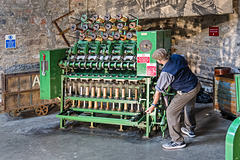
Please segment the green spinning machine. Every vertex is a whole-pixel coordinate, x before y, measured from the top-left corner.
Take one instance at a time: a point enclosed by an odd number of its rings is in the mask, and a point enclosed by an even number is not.
[[[97,15],[89,18],[85,15],[81,17],[81,22],[71,27],[71,31],[78,31],[80,34],[78,42],[71,47],[63,49],[40,51],[40,95],[41,99],[51,99],[57,97],[61,97],[61,103],[60,112],[57,116],[60,120],[60,128],[64,129],[66,126],[66,121],[76,121],[89,122],[92,129],[96,123],[119,125],[122,132],[124,126],[130,126],[140,128],[146,130],[145,137],[149,137],[150,131],[156,126],[162,131],[163,136],[167,126],[165,111],[165,104],[163,98],[159,100],[159,105],[152,114],[145,114],[145,110],[150,106],[153,99],[154,89],[155,83],[160,72],[159,68],[155,60],[151,58],[154,51],[158,48],[165,48],[168,52],[171,47],[171,34],[169,30],[146,31],[141,31],[142,27],[138,23],[138,19],[131,19],[121,14],[115,16],[107,15],[102,18]],[[166,92],[167,96],[172,94]]]

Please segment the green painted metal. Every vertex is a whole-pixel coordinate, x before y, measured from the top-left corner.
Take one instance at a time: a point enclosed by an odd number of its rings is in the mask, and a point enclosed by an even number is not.
[[[58,66],[58,64],[59,60],[64,59],[66,56],[66,50],[68,49],[58,49],[54,50],[50,50],[40,51],[40,95],[40,99],[45,99],[49,100],[60,96],[61,90],[61,83],[60,78],[61,74],[61,70]]]
[[[93,67],[97,67],[100,68],[98,67],[103,65],[102,64],[101,62],[89,62],[91,61],[84,63],[86,62],[79,63],[71,62],[67,64],[68,63],[64,63],[67,61],[60,61],[59,65],[65,68],[68,66],[71,68],[82,67],[87,66],[85,67],[90,67],[90,65]],[[112,69],[115,65],[116,62],[116,67],[120,69],[121,65],[121,62],[117,61],[113,61],[111,62],[110,63],[110,67],[112,67]],[[126,62],[122,64],[123,69],[124,68],[127,68],[127,64]],[[129,67],[132,68],[134,67],[134,63],[130,63]],[[108,67],[108,64],[106,63],[103,64],[104,67]]]
[[[163,105],[155,109],[152,114],[145,114],[143,109],[149,109],[154,92],[152,86],[153,78],[158,71],[156,61],[151,58],[154,51],[158,48],[164,48],[168,51],[171,47],[171,34],[169,30],[135,32],[135,29],[129,29],[137,34],[137,41],[129,40],[122,41],[120,40],[106,40],[100,41],[94,40],[90,41],[80,40],[68,49],[60,49],[56,50],[40,51],[40,81],[41,85],[40,89],[41,99],[50,99],[61,96],[61,103],[60,112],[57,116],[60,120],[60,128],[66,128],[66,121],[76,121],[91,122],[91,128],[94,128],[94,123],[99,123],[119,125],[121,131],[123,125],[128,126],[132,126],[146,129],[145,137],[148,138],[151,130],[154,126],[161,125],[163,134],[166,128],[166,114]],[[100,87],[99,93],[102,87],[107,88],[107,95],[110,91],[109,87],[105,84],[111,85],[111,88],[125,89],[130,88],[130,93],[125,94],[130,96],[130,99],[119,99],[99,98],[83,97],[86,92],[86,86],[89,88]],[[97,109],[99,104],[94,105],[95,109],[87,109],[90,105],[89,101],[93,102],[101,102],[101,108],[106,104],[112,103],[119,104],[119,110],[123,108],[123,104],[130,104],[131,110],[135,110],[135,112],[130,112],[106,110]],[[80,23],[75,24],[82,28],[85,23],[90,27],[86,32],[86,36],[93,34],[90,30],[96,22],[103,27],[105,26],[98,21],[91,23],[87,21],[88,17],[83,15]],[[139,55],[145,56],[149,57],[149,61],[137,63]],[[141,41],[148,41],[151,45],[151,50],[145,50],[150,46],[146,45],[141,45],[144,49],[139,48]],[[127,26],[130,22],[135,22],[138,26],[138,19],[132,19],[127,22],[117,21]],[[119,30],[121,34],[126,35],[127,31]],[[81,102],[83,102],[86,108],[80,108]],[[103,117],[105,114],[112,115],[111,118]],[[107,32],[113,37],[114,33]],[[72,102],[72,107],[67,106]],[[134,101],[134,97],[134,95],[138,96]],[[77,100],[79,105],[75,106]],[[103,35],[103,31],[99,34]],[[141,104],[139,105],[131,105],[133,104]],[[137,95],[135,92],[137,88]]]
[[[104,102],[108,102],[113,103],[111,102],[118,103],[124,103],[133,104],[137,104],[138,102],[139,101],[129,100],[115,99],[111,99],[95,98],[79,97],[66,97],[64,98],[70,100],[74,100],[89,101]]]
[[[146,107],[148,108],[146,108],[147,110],[150,106],[149,99],[150,101],[150,88],[151,78],[147,78],[146,81],[146,85],[147,91],[146,89],[147,93],[146,98],[147,99],[146,103]],[[150,128],[150,116],[148,113],[146,116],[146,132],[145,137],[148,138],[149,138]]]
[[[155,50],[159,48],[165,48],[167,52],[168,51],[171,49],[171,34],[170,30],[159,30],[155,31],[142,31],[137,33],[137,50],[138,50],[137,54],[138,58],[137,63],[137,76],[153,76],[153,75],[149,73],[149,71],[148,66],[150,65],[154,65],[155,63],[155,71],[156,69],[156,60],[154,59],[152,59],[152,55]]]
[[[84,112],[89,113],[99,113],[108,114],[117,115],[132,116],[136,116],[142,114],[140,113],[136,113],[132,112],[134,113],[128,112],[117,111],[99,110],[90,109],[76,108],[71,108],[73,107],[69,108],[74,111]]]
[[[60,112],[61,114],[64,110],[65,103],[64,96],[64,82],[63,84],[64,80],[64,75],[61,75],[61,101]],[[60,118],[60,127],[61,129],[65,128],[65,120],[62,118]]]
[[[235,78],[236,92],[236,98],[237,106],[236,104],[237,108],[237,116],[240,116],[240,74],[235,74]]]
[[[233,121],[229,128],[226,136],[225,149],[225,159],[228,160],[240,160],[240,117],[239,117]]]
[[[130,80],[134,81],[145,80],[145,77],[142,77],[134,75],[127,75],[127,76],[123,74],[108,74],[110,75],[101,74],[95,75],[97,74],[93,74],[86,76],[86,74],[78,73],[77,73],[73,75],[64,75],[65,78],[77,79],[82,78],[82,79],[91,78],[93,80],[103,80],[101,79],[110,80],[121,80],[119,79],[124,80]]]
[[[109,41],[91,41],[91,42],[80,40],[72,47],[66,53],[66,49],[44,51],[40,51],[40,60],[42,70],[40,80],[42,88],[41,99],[49,99],[60,96],[61,100],[60,114],[56,115],[60,120],[60,128],[66,128],[66,121],[76,121],[91,122],[91,128],[94,128],[94,123],[99,123],[119,125],[121,131],[123,125],[128,126],[132,126],[146,129],[145,137],[148,138],[153,127],[158,125],[162,126],[162,132],[164,133],[166,127],[165,112],[160,110],[164,110],[164,108],[156,108],[152,114],[144,114],[144,110],[150,107],[151,102],[153,95],[152,83],[154,75],[147,73],[153,68],[157,70],[156,60],[151,58],[153,53],[156,49],[161,47],[166,49],[168,51],[171,46],[170,31],[163,30],[159,31],[148,31],[136,32],[137,36],[137,41],[128,40],[124,41],[117,40]],[[104,81],[109,81],[110,85],[114,84],[114,87],[121,89],[120,84],[127,88],[130,88],[129,97],[134,98],[134,90],[138,88],[136,100],[99,98],[83,97],[79,97],[86,94],[86,87],[107,87],[100,84],[101,83],[106,85]],[[104,106],[106,102],[111,103],[120,103],[119,109],[124,106],[121,104],[140,104],[143,106],[131,105],[131,110],[141,110],[142,113],[106,110],[94,109],[83,108],[75,108],[76,101],[84,102],[84,107],[86,101],[103,102],[100,106]],[[139,49],[139,43],[144,40],[151,41],[152,49],[148,51],[143,51]],[[149,62],[137,63],[136,61],[139,54],[145,55],[149,57]],[[87,16],[83,16],[81,26],[82,27],[83,23],[88,24],[90,28],[94,26],[85,20],[87,20]],[[113,115],[112,118],[102,117],[106,114]],[[74,102],[71,108],[68,108],[68,102]],[[130,20],[130,22],[135,22],[138,26],[138,20]],[[126,30],[122,33],[126,36]],[[44,63],[43,54],[46,58]],[[86,104],[90,106],[91,102]],[[81,103],[78,102],[79,107]],[[102,26],[105,25],[98,23]],[[124,22],[126,26],[128,24]]]
[[[151,78],[145,78],[146,92],[146,99],[139,99],[139,101],[129,100],[121,100],[96,98],[76,97],[64,97],[64,80],[65,80],[67,76],[62,74],[61,79],[62,83],[61,88],[62,86],[62,92],[61,94],[63,98],[61,100],[61,112],[57,117],[61,119],[60,124],[60,128],[65,128],[65,122],[68,120],[80,121],[87,122],[91,122],[91,127],[94,127],[94,123],[100,123],[109,124],[120,125],[120,129],[122,125],[127,126],[131,126],[143,128],[146,128],[146,132],[144,136],[145,138],[149,138],[150,132],[154,126],[158,125],[161,129],[163,137],[167,127],[166,118],[166,113],[163,107],[163,106],[155,110],[153,113],[149,114],[145,114],[133,112],[113,111],[110,110],[88,109],[71,107],[69,110],[63,109],[67,99],[68,100],[93,101],[101,102],[118,103],[129,103],[127,104],[134,103],[144,103],[146,107],[146,110],[150,105],[150,101],[152,94],[150,86],[152,82]],[[113,118],[97,117],[96,114],[104,114],[119,115],[121,119],[117,118]],[[82,113],[91,113],[91,116],[83,116],[79,114]],[[137,121],[132,121],[130,120],[134,117],[139,117]],[[168,92],[171,90],[167,90],[167,95],[174,95]],[[161,121],[157,120],[157,116],[161,118]],[[125,118],[122,117],[124,116]]]
[[[163,34],[163,42],[164,44],[163,49],[164,47],[169,54],[171,51],[171,31],[170,30],[166,30]]]
[[[117,53],[121,55],[125,54],[124,53],[124,48],[128,48],[129,52],[125,52],[128,54],[130,53],[134,55],[136,54],[136,41],[127,40],[125,41],[103,41],[101,42],[97,41],[93,41],[91,42],[79,40],[69,51],[70,53],[75,54],[80,53],[84,54],[88,54],[90,50],[90,52],[95,54],[99,54],[101,49],[102,49],[102,53],[110,54],[111,53]],[[108,52],[105,51],[109,50],[108,51]]]
[[[122,125],[127,126],[140,127],[144,127],[146,126],[140,123],[139,125],[138,122],[133,122],[130,120],[123,119],[111,118],[100,117],[88,116],[79,116],[81,115],[75,116],[71,116],[58,114],[56,117],[58,118],[62,118],[68,120],[80,121],[85,122],[101,123],[105,124]]]

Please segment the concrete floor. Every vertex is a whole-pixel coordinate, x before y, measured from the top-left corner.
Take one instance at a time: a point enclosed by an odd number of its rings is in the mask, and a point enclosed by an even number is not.
[[[26,113],[17,118],[10,118],[5,114],[0,114],[0,160],[7,160],[70,160],[74,159],[85,160],[165,160],[185,160],[189,159],[194,160],[223,160],[225,157],[225,137],[228,128],[232,121],[224,118],[218,113],[213,110],[212,104],[197,104],[196,111],[197,126],[196,131],[197,137],[193,138],[184,137],[187,144],[187,148],[171,151],[162,149],[162,144],[168,142],[170,138],[167,133],[167,138],[162,138],[159,133],[154,133],[151,139],[141,139],[142,134],[137,128],[128,128],[123,132],[118,132],[118,127],[110,125],[99,125],[94,129],[89,129],[88,124],[86,123],[76,123],[75,128],[64,130],[59,130],[59,119],[55,118],[56,112],[43,117],[37,117],[32,113]]]

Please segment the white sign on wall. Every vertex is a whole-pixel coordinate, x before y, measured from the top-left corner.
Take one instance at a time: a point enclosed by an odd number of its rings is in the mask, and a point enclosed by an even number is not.
[[[14,34],[10,35],[5,35],[5,46],[6,50],[8,48],[16,48],[16,35]]]

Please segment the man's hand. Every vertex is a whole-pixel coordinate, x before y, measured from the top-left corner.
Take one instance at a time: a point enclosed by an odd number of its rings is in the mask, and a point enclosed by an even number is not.
[[[152,113],[155,107],[156,106],[150,105],[152,106],[148,108],[145,112],[149,114],[150,113]]]
[[[158,91],[156,91],[153,97],[153,104],[157,104],[161,95],[162,94]],[[154,106],[155,105],[151,105],[151,107],[150,107],[144,112],[148,113],[152,113],[156,105]]]

